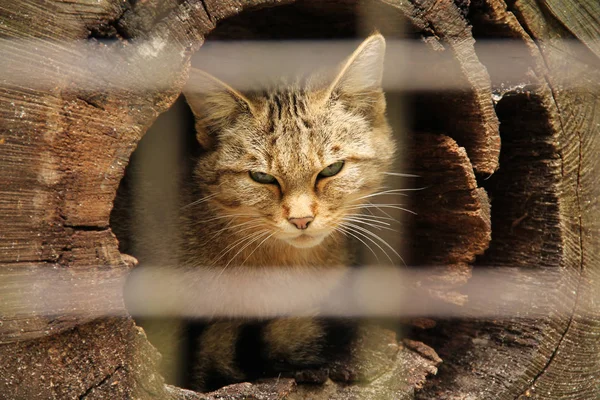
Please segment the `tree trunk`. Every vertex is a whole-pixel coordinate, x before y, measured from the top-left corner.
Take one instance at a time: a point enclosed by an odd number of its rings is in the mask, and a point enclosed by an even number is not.
[[[460,1],[255,0],[251,2],[206,0],[160,1],[83,0],[73,1],[4,0],[0,5],[0,360],[0,399],[141,399],[268,398],[365,398],[590,399],[600,396],[600,329],[595,290],[598,280],[600,166],[598,160],[600,113],[594,112],[599,93],[598,5],[591,0],[576,8],[562,0],[519,0],[507,6],[502,0]],[[441,88],[388,94],[390,120],[399,119],[394,104],[403,103],[412,111],[408,137],[403,143],[405,170],[420,175],[425,188],[412,198],[418,215],[407,220],[404,235],[409,265],[428,266],[420,295],[446,304],[463,318],[437,318],[434,328],[429,320],[412,323],[420,328],[399,346],[385,333],[368,333],[377,344],[369,356],[385,360],[386,369],[366,385],[344,385],[331,380],[317,387],[283,379],[231,386],[206,396],[166,385],[157,371],[159,356],[124,308],[123,285],[136,260],[120,253],[109,223],[113,200],[132,153],[148,128],[180,96],[194,52],[201,59],[204,38],[278,39],[356,37],[379,29],[388,38],[418,38],[418,48],[431,59],[428,69],[452,76],[450,92]],[[487,52],[483,39],[511,39],[510,67],[518,73],[507,76],[497,52]],[[504,286],[480,287],[491,276]],[[523,293],[535,293],[534,304]]]

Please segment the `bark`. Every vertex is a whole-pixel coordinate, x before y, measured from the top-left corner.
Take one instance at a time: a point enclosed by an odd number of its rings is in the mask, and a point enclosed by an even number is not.
[[[118,31],[116,21],[130,9],[129,4],[119,1],[44,2],[42,1],[2,2],[0,20],[3,81],[0,89],[1,149],[0,261],[2,265],[2,299],[20,299],[37,289],[12,283],[15,275],[36,274],[53,269],[66,269],[72,273],[72,287],[76,289],[79,275],[113,277],[124,276],[130,269],[119,253],[116,240],[109,227],[109,215],[117,187],[134,147],[153,120],[175,100],[183,85],[190,52],[201,45],[202,33],[213,27],[200,2],[187,3],[163,18],[143,38],[152,45],[130,46]],[[105,310],[92,308],[85,313],[43,314],[15,309],[15,302],[2,301],[0,329],[1,346],[0,399],[61,398],[167,398],[161,377],[154,373],[158,357],[129,318],[91,320],[105,314]],[[106,43],[92,40],[99,30],[111,32],[110,27],[116,32],[113,41]],[[112,303],[125,314],[122,295]],[[158,54],[155,47],[169,41],[169,48]],[[85,60],[93,53],[95,62],[87,66]],[[85,305],[71,304],[75,308]]]
[[[439,351],[444,362],[439,379],[432,380],[419,398],[460,398],[471,396],[482,399],[584,399],[597,398],[599,393],[598,314],[594,292],[598,279],[598,235],[597,178],[598,114],[594,111],[598,98],[598,59],[585,46],[590,44],[590,37],[577,36],[585,45],[573,40],[561,41],[556,39],[573,39],[568,30],[576,34],[584,20],[581,15],[595,6],[574,10],[564,2],[518,1],[508,8],[502,1],[486,0],[471,14],[476,38],[508,38],[517,48],[512,54],[515,67],[522,73],[515,82],[507,82],[496,108],[500,121],[503,148],[498,173],[485,185],[493,199],[492,217],[493,237],[489,250],[479,264],[483,266],[507,266],[511,290],[505,298],[519,298],[521,313],[510,319],[446,322],[439,325],[430,344]],[[482,308],[489,307],[490,289],[468,299]],[[543,289],[543,296],[531,305],[527,296],[536,285]],[[502,68],[487,64],[493,81],[502,82]],[[598,27],[597,23],[585,27],[590,33]],[[441,379],[444,373],[450,373],[453,378]],[[496,304],[498,311],[504,305]]]
[[[0,399],[127,398],[307,398],[490,398],[588,399],[598,397],[600,377],[599,325],[594,288],[598,280],[598,131],[598,24],[592,21],[598,6],[589,1],[581,8],[567,6],[560,1],[519,0],[508,9],[501,0],[484,0],[468,4],[443,0],[361,2],[348,0],[324,1],[258,0],[250,2],[205,0],[165,1],[54,1],[21,0],[0,5],[0,220]],[[511,283],[515,296],[533,280],[544,289],[547,314],[534,312],[521,295],[525,312],[515,318],[443,320],[400,345],[387,334],[373,334],[376,344],[370,353],[385,368],[369,376],[370,385],[341,385],[334,375],[321,386],[297,384],[291,379],[274,379],[255,384],[238,384],[204,396],[166,385],[156,372],[159,356],[124,310],[122,284],[135,262],[121,253],[108,223],[113,201],[131,154],[152,122],[176,100],[186,79],[191,57],[209,34],[216,39],[251,31],[259,38],[351,37],[377,29],[388,37],[417,37],[440,71],[453,71],[463,88],[453,92],[419,92],[408,95],[414,114],[406,168],[422,176],[426,189],[414,197],[420,215],[407,221],[411,265],[433,265],[425,295],[455,304],[469,304],[463,312],[500,310],[505,305],[490,302],[470,274],[485,266],[509,266],[510,274],[497,273]],[[510,83],[477,47],[475,38],[512,38],[520,50],[515,66],[522,74]],[[46,277],[55,271],[68,272],[37,286],[27,285],[31,277]],[[38,296],[56,290],[50,309]],[[553,39],[576,38],[583,45],[572,47]],[[442,357],[442,374],[434,378],[439,362],[436,352]],[[492,88],[501,99],[493,109]],[[409,23],[405,33],[398,30],[400,23]],[[84,300],[74,304],[67,293]],[[545,272],[532,278],[530,271]],[[365,22],[357,28],[356,17]]]

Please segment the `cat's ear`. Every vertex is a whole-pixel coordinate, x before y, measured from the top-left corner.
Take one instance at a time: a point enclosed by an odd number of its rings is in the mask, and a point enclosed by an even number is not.
[[[367,107],[364,111],[368,112],[369,105],[379,98],[383,99],[382,88],[381,89],[382,82],[385,48],[386,46],[384,37],[377,33],[364,40],[361,44],[354,52],[341,66],[338,73],[330,84],[325,94],[327,100],[334,98],[341,98],[349,104],[359,108]]]
[[[329,87],[329,92],[341,91],[351,93],[367,91],[380,90],[382,80],[385,49],[386,46],[384,37],[380,34],[374,34],[363,41],[360,45],[341,67],[339,72]]]
[[[183,91],[185,97],[196,119],[196,127],[197,139],[204,148],[210,148],[214,143],[217,132],[232,124],[240,115],[245,114],[253,115],[254,111],[251,101],[230,86],[204,71],[192,68],[189,79]]]

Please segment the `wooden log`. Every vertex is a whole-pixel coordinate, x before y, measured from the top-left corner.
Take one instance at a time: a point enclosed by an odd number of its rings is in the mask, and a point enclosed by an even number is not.
[[[454,140],[444,135],[425,134],[421,133],[405,143],[407,160],[411,172],[421,177],[422,189],[411,194],[409,206],[416,214],[408,217],[402,222],[410,226],[405,231],[406,250],[410,255],[408,266],[425,266],[430,272],[426,281],[420,283],[427,291],[430,296],[461,305],[467,301],[467,297],[460,293],[460,286],[466,284],[471,275],[471,265],[477,255],[481,255],[487,248],[491,239],[491,227],[489,201],[485,189],[478,187],[473,169],[465,149],[458,146]]]
[[[487,38],[510,37],[513,51],[504,55],[514,60],[516,75],[503,82],[498,66],[489,65],[493,81],[507,83],[504,87],[497,86],[500,99],[496,107],[501,123],[503,146],[499,172],[485,185],[493,199],[492,215],[493,237],[489,250],[480,262],[482,266],[508,266],[508,271],[497,277],[511,283],[505,296],[520,299],[522,312],[509,319],[448,322],[439,324],[430,341],[444,359],[440,378],[431,380],[418,398],[450,398],[471,396],[481,399],[587,399],[599,397],[598,312],[594,291],[598,284],[597,205],[598,192],[597,177],[598,115],[594,111],[600,93],[598,64],[584,46],[573,41],[569,33],[553,15],[562,14],[561,20],[582,22],[581,15],[558,2],[543,2],[553,8],[553,14],[537,1],[518,1],[509,10],[502,1],[487,0],[472,15],[476,37]],[[502,303],[493,305],[488,300],[492,292],[481,287],[480,295],[470,295],[470,300],[485,309],[502,309]],[[545,293],[539,304],[530,304],[527,295],[535,285]],[[538,314],[534,310],[540,307],[545,311]],[[588,33],[598,26],[588,26]]]
[[[438,350],[444,361],[441,377],[432,379],[437,363],[403,348],[375,393],[331,382],[316,391],[287,381],[238,386],[210,395],[196,395],[165,385],[154,372],[157,356],[129,318],[93,320],[107,310],[79,315],[76,307],[58,310],[58,315],[26,315],[4,300],[10,296],[29,296],[36,288],[10,286],[10,279],[36,274],[36,268],[71,269],[73,292],[81,276],[97,276],[96,283],[117,282],[130,271],[131,261],[119,255],[108,221],[115,193],[132,151],[155,118],[175,101],[185,80],[190,57],[210,31],[233,20],[284,13],[285,6],[334,21],[338,15],[356,16],[365,4],[350,1],[298,2],[269,0],[248,2],[234,1],[135,2],[91,1],[42,3],[28,0],[3,5],[1,17],[0,68],[7,78],[0,85],[0,290],[2,297],[0,333],[0,395],[10,398],[213,398],[224,395],[332,398],[367,394],[411,398],[414,389],[425,386],[417,398],[552,398],[586,399],[599,397],[600,365],[595,287],[598,281],[598,117],[594,107],[598,100],[597,25],[586,23],[596,4],[573,10],[556,1],[520,0],[508,11],[501,0],[486,0],[471,9],[468,22],[452,1],[382,1],[381,11],[396,10],[387,21],[410,21],[410,33],[424,38],[423,47],[440,56],[440,67],[459,71],[464,89],[456,93],[411,94],[412,103],[418,106],[414,127],[429,133],[414,136],[428,145],[409,145],[413,164],[434,188],[419,197],[421,217],[414,232],[425,245],[412,251],[423,255],[421,263],[452,265],[431,278],[440,284],[440,297],[459,303],[465,300],[464,293],[453,289],[467,281],[473,260],[487,248],[490,231],[487,189],[492,200],[493,241],[478,266],[510,266],[513,270],[507,279],[518,288],[528,288],[529,268],[551,271],[535,284],[547,288],[548,316],[528,312],[509,320],[443,321],[420,338]],[[498,173],[481,185],[477,182],[498,170],[498,121],[492,105],[490,81],[468,26],[471,21],[476,37],[508,37],[519,42],[517,89],[497,90],[496,111],[502,123],[503,152]],[[487,311],[503,305],[489,302],[484,291],[471,290],[478,282],[465,286],[472,303]],[[498,66],[487,65],[493,82],[503,82]],[[574,36],[584,44],[578,48],[555,40]],[[118,294],[110,304],[113,312],[125,311]],[[402,380],[400,372],[410,364],[419,365]],[[364,33],[379,25],[377,17],[362,27]],[[91,40],[83,50],[72,45],[73,40]],[[81,61],[93,55],[97,63],[88,66]],[[391,381],[402,383],[389,392]],[[446,207],[443,213],[426,212]],[[434,169],[448,164],[443,172]]]
[[[461,72],[453,76],[459,76],[460,86],[464,88],[448,94],[435,92],[432,96],[417,96],[417,108],[427,107],[426,114],[439,116],[433,119],[442,121],[436,126],[444,133],[456,140],[459,145],[465,148],[476,172],[483,175],[491,175],[498,167],[498,157],[500,149],[500,139],[498,135],[498,121],[490,99],[491,93],[489,75],[478,59],[474,47],[474,41],[467,23],[454,2],[448,0],[440,1],[416,1],[399,5],[394,1],[386,0],[386,3],[405,9],[412,23],[424,28],[425,42],[437,51],[442,52],[447,51],[451,53],[451,62],[430,66],[441,70],[439,76],[444,76],[450,70],[457,69]]]
[[[79,269],[112,270],[112,277],[125,273],[128,268],[117,249],[117,243],[108,226],[109,215],[118,184],[134,146],[152,121],[173,102],[183,85],[190,52],[201,45],[202,34],[212,27],[201,4],[192,2],[172,13],[158,24],[139,46],[123,46],[124,42],[101,43],[93,40],[85,42],[93,29],[101,25],[111,25],[126,9],[121,1],[41,2],[25,1],[3,3],[0,20],[3,81],[0,87],[0,191],[0,255],[2,282],[17,270],[32,267],[73,269],[73,286]],[[3,342],[13,342],[2,346],[1,397],[13,399],[51,398],[166,398],[162,378],[152,373],[158,361],[155,353],[129,319],[100,320],[80,325],[98,315],[88,314],[65,319],[60,315],[7,314],[2,310],[0,333]],[[26,293],[23,286],[9,288],[10,293],[18,297]],[[167,43],[170,47],[162,52],[156,50]],[[95,62],[87,65],[86,60],[93,55]],[[65,332],[47,337],[49,332]],[[38,336],[35,341],[21,341]]]
[[[517,16],[539,45],[547,70],[546,78],[551,90],[548,107],[556,115],[557,143],[561,160],[560,225],[563,234],[565,251],[561,266],[564,270],[563,291],[573,302],[573,308],[564,316],[566,322],[550,357],[534,377],[529,388],[523,390],[534,397],[543,398],[550,392],[554,398],[593,398],[598,396],[600,389],[597,384],[600,373],[600,355],[597,337],[600,328],[596,294],[600,269],[598,264],[599,234],[598,201],[600,190],[598,183],[598,159],[600,116],[595,110],[600,100],[600,71],[596,57],[592,56],[581,44],[567,40],[554,44],[556,39],[570,39],[568,32],[554,19],[546,15],[539,5],[531,1],[525,1],[515,9]],[[591,24],[592,31],[598,32],[598,20]],[[563,5],[562,12],[571,16],[570,9]],[[581,14],[573,14],[572,19],[578,19]],[[598,35],[592,37],[597,43]],[[566,291],[571,287],[575,293]],[[582,375],[574,371],[585,371]]]
[[[597,38],[600,37],[600,25],[597,21],[597,17],[600,13],[600,5],[596,2],[592,0],[582,1],[577,4],[562,0],[547,0],[542,3],[540,11],[548,10],[556,20],[560,22],[568,31],[592,51],[598,57],[600,57],[600,45]]]

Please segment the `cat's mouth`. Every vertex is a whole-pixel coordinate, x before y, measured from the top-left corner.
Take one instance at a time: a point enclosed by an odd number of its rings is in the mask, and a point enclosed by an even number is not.
[[[324,240],[328,233],[312,233],[310,234],[306,233],[302,233],[294,236],[281,238],[289,244],[295,247],[300,248],[308,248],[316,246],[320,244]]]

